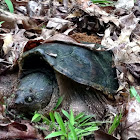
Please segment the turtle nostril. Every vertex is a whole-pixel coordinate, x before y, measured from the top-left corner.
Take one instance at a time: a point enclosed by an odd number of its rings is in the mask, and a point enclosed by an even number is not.
[[[23,101],[18,99],[15,100],[15,105],[18,105],[23,104]]]

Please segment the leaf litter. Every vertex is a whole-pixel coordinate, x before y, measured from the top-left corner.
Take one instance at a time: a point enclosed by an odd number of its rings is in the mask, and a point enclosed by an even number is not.
[[[14,7],[14,13],[9,12],[8,8],[4,7],[4,2],[0,2],[5,9],[4,10],[0,9],[0,22],[5,21],[1,24],[0,31],[0,80],[0,96],[6,95],[6,93],[10,94],[14,88],[14,83],[10,84],[8,83],[9,79],[7,70],[12,70],[16,67],[18,59],[22,54],[23,52],[35,47],[45,42],[52,42],[56,40],[62,40],[60,41],[87,47],[87,48],[95,50],[94,44],[88,45],[84,45],[78,42],[84,41],[94,43],[100,43],[106,47],[105,50],[112,50],[114,54],[113,58],[117,73],[117,77],[119,81],[119,85],[118,93],[115,97],[117,104],[116,106],[107,105],[110,113],[109,118],[119,113],[123,107],[123,117],[121,121],[121,124],[114,134],[114,138],[100,131],[95,134],[95,138],[101,140],[105,138],[100,137],[103,135],[111,139],[121,138],[125,140],[133,137],[134,138],[140,139],[139,131],[140,127],[139,110],[140,106],[136,99],[137,98],[130,98],[129,87],[134,86],[139,95],[140,89],[139,83],[140,77],[139,68],[140,70],[140,0],[128,0],[130,1],[124,0],[113,1],[115,6],[110,6],[109,12],[107,7],[102,8],[100,5],[94,4],[87,0],[73,0],[69,1],[65,0],[61,1],[57,0],[41,1],[34,1],[24,0],[20,1],[12,0]],[[0,131],[1,135],[0,139],[7,139],[5,138],[13,139],[18,138],[25,139],[38,138],[42,139],[39,134],[35,132],[34,128],[28,123],[21,124],[9,119],[9,123],[5,126],[1,125],[2,131]],[[4,113],[5,107],[4,102],[0,107],[0,120],[7,120],[7,117]],[[17,80],[17,76],[16,74],[10,79]],[[8,87],[13,87],[9,92]],[[7,75],[7,79],[3,77]],[[15,131],[17,135],[14,135]]]

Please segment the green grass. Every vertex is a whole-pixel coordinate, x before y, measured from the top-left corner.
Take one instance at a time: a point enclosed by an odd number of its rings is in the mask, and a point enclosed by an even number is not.
[[[1,21],[0,24],[0,28],[1,26],[5,21]]]
[[[118,117],[118,115],[116,115],[111,126],[108,131],[108,135],[109,133],[111,135],[116,129],[119,125],[120,123],[120,121],[122,117],[122,113],[120,113]]]
[[[114,2],[106,0],[90,0],[95,4],[99,4],[101,6],[110,6],[114,5]]]
[[[134,86],[130,87],[130,95],[131,99],[132,97],[136,97],[135,98],[139,104],[140,102],[140,97],[135,88],[133,87]]]
[[[63,100],[63,99],[62,95],[61,98],[60,96],[56,104],[57,105],[53,108],[53,112],[54,111],[59,107]]]
[[[49,134],[49,135],[44,138],[46,139],[56,137],[60,137],[61,139],[62,140],[80,140],[85,136],[87,136],[91,134],[95,131],[98,130],[98,125],[100,124],[99,122],[91,121],[92,117],[93,118],[95,117],[92,115],[86,115],[83,113],[79,113],[78,115],[74,116],[72,109],[69,114],[66,110],[62,110],[63,115],[68,119],[63,120],[63,119],[59,113],[55,111],[54,113],[53,111],[49,113],[49,119],[40,114],[36,113],[35,114],[32,119],[32,122],[38,122],[42,119],[44,123],[46,123],[47,126],[48,124],[50,128],[49,129],[51,132],[52,130],[55,131]]]
[[[122,117],[122,113],[120,113],[118,117],[118,115],[116,115],[112,124],[110,128],[109,129],[108,134],[112,134],[118,126],[120,123],[120,121]],[[135,98],[139,104],[140,102],[140,97],[135,88],[133,87],[134,86],[130,87],[130,95],[131,99],[132,97],[136,97]],[[121,110],[121,112],[122,112],[122,111]]]
[[[14,13],[14,10],[13,5],[11,1],[12,0],[5,0],[6,5],[7,3],[8,8],[11,13]]]

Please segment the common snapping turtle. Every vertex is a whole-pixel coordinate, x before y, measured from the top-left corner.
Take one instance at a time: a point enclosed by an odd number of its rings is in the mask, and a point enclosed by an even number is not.
[[[106,97],[113,97],[118,87],[118,81],[117,83],[115,68],[112,68],[112,53],[109,51],[100,52],[92,51],[80,47],[76,45],[72,45],[60,42],[55,42],[51,43],[47,43],[39,46],[24,53],[19,62],[19,67],[21,75],[22,75],[16,91],[16,97],[15,102],[20,111],[33,111],[42,109],[45,111],[49,111],[53,109],[57,101],[58,97],[63,96],[64,98],[62,103],[62,107],[66,109],[73,108],[74,111],[82,112],[82,111],[90,113],[96,113],[98,117],[102,117],[105,111]]]

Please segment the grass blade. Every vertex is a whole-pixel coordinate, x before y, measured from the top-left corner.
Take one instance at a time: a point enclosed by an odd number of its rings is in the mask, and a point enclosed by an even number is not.
[[[90,117],[88,118],[80,124],[79,123],[79,127],[83,126],[85,123],[89,121],[92,117]]]
[[[130,89],[130,94],[132,98],[134,96],[136,98],[137,102],[139,102],[140,104],[140,97],[135,88],[132,86]]]
[[[8,7],[10,12],[13,13],[14,13],[14,10],[13,5],[11,1],[12,0],[5,0],[5,4],[6,3]]]
[[[0,25],[1,28],[1,24],[5,22],[6,21],[2,21],[1,20]]]
[[[54,112],[59,106],[62,102],[63,98],[62,96],[60,97],[59,98],[56,104],[56,105],[53,109]]]
[[[66,133],[66,131],[65,126],[61,117],[59,113],[57,112],[54,113],[55,117],[55,118],[60,127],[62,132],[65,133]]]
[[[71,108],[70,115],[70,123],[73,127],[74,123],[74,115],[72,110]]]
[[[61,131],[57,132],[53,132],[44,138],[46,139],[56,137],[64,135],[65,134]]]
[[[41,114],[41,118],[44,120],[42,121],[48,125],[52,122],[46,117],[42,115]]]
[[[108,134],[112,134],[113,132],[118,126],[122,117],[122,116],[121,112],[119,116],[117,114],[115,117],[113,123],[109,129]]]
[[[88,115],[87,115],[83,117],[78,121],[78,124],[83,123],[85,120],[90,118],[90,119],[94,116]]]
[[[82,111],[81,113],[80,113],[75,117],[75,121],[81,118],[85,115]]]
[[[32,118],[31,122],[39,122],[41,119],[41,114],[37,113],[35,113],[35,114]]]
[[[55,121],[54,113],[52,112],[49,113],[51,121],[54,123]]]
[[[92,126],[88,127],[84,129],[78,129],[78,132],[77,129],[75,130],[77,135],[80,135],[78,134],[82,135],[84,133],[95,131],[99,129],[97,126]]]
[[[113,2],[105,0],[92,0],[93,3],[100,3],[104,4],[109,3],[113,3]]]
[[[54,127],[58,132],[59,130],[59,129],[55,122],[55,119],[54,114],[55,113],[51,112],[48,114],[50,115],[51,123],[49,128],[51,131]]]
[[[70,117],[69,113],[66,111],[62,109],[62,113],[69,119]]]
[[[71,136],[72,140],[78,140],[78,138],[74,129],[73,125],[70,123],[69,124],[69,128],[71,131]],[[69,137],[70,137],[70,136],[69,135]]]
[[[86,131],[95,131],[99,129],[97,126],[91,126],[84,129]]]
[[[83,126],[81,127],[86,126],[92,126],[90,125],[95,126],[97,125],[96,122],[87,122],[86,124],[86,122],[80,126]]]

